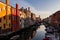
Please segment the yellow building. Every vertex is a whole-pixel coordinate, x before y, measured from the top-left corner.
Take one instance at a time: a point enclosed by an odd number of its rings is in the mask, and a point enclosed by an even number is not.
[[[0,27],[2,30],[5,29],[9,29],[11,26],[11,17],[10,13],[11,15],[11,9],[10,11],[11,7],[9,6],[7,6],[7,12],[6,9],[6,4],[5,4],[1,2],[0,3]]]
[[[20,18],[24,18],[25,20],[26,16],[26,12],[25,14],[24,9],[23,6],[20,10],[19,8],[20,12]]]
[[[20,11],[21,15],[20,13],[20,17],[25,19],[26,18],[26,14],[24,12]]]

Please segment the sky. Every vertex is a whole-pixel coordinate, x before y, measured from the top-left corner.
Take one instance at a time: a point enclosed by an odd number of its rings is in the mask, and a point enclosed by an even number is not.
[[[48,17],[57,11],[60,10],[60,0],[9,0],[9,4],[13,6],[14,8],[16,3],[20,6],[19,7],[20,9],[23,5],[24,8],[30,7],[30,9],[34,14],[35,12],[36,16],[40,15],[42,19]],[[4,1],[6,0],[2,0]]]

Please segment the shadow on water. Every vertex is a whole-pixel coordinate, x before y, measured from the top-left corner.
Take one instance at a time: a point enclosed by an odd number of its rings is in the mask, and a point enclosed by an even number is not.
[[[34,36],[32,40],[43,40],[43,39],[45,36],[46,31],[45,30],[45,26],[43,25],[41,25],[39,29],[38,27],[38,29],[35,36]]]
[[[45,38],[45,32],[46,34],[44,25],[41,25],[40,28],[39,28],[36,30],[30,31],[32,30],[30,30],[26,32],[22,32],[19,37],[19,38],[15,40],[43,40],[41,39]]]

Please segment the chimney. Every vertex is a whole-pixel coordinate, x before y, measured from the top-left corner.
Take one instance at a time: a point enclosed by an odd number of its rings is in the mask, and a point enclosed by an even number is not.
[[[30,7],[28,7],[28,11],[30,11]]]
[[[24,9],[23,6],[22,9]]]
[[[27,12],[27,8],[23,11],[25,11],[26,14]]]
[[[27,11],[27,7],[25,10]]]
[[[20,24],[19,20],[20,20],[18,17],[18,4],[16,2],[16,29],[14,30],[19,30],[19,22]]]
[[[18,4],[16,2],[16,16],[18,12]]]
[[[9,0],[6,0],[6,5],[10,4],[9,3]]]
[[[22,11],[24,11],[24,7],[22,7]]]
[[[8,24],[8,20],[7,22],[8,18],[7,15],[8,11],[7,8],[8,10],[8,5],[9,1],[8,3],[9,0],[6,0],[6,27]]]

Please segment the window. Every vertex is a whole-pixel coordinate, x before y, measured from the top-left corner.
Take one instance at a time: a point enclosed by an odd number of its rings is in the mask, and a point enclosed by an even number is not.
[[[4,16],[4,19],[7,19],[5,17],[7,16]]]
[[[12,20],[16,20],[16,16],[12,16]]]
[[[1,31],[1,26],[0,29]]]
[[[4,27],[5,29],[5,25],[4,23]]]
[[[12,20],[14,20],[14,16],[12,16]]]
[[[16,20],[16,15],[14,19]]]
[[[16,27],[16,24],[12,24],[12,27]]]
[[[0,21],[1,23],[1,19],[0,17]]]
[[[58,21],[60,21],[60,17],[59,16]]]
[[[9,27],[11,27],[10,23],[9,22]]]
[[[9,19],[11,19],[11,16],[9,16]]]
[[[21,17],[21,14],[20,15]]]
[[[1,33],[1,26],[0,28],[0,35]]]
[[[9,25],[10,27],[10,24]]]

